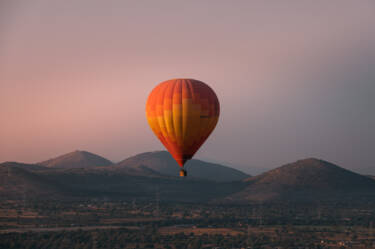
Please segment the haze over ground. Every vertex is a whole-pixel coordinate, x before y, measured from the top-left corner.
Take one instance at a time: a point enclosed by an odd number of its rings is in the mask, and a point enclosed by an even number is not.
[[[25,1],[3,1],[0,5],[0,161],[35,162],[77,149],[92,151],[114,161],[119,161],[129,156],[143,152],[164,149],[148,127],[144,113],[146,98],[154,86],[161,81],[178,77],[196,78],[209,84],[215,91],[221,103],[221,116],[217,127],[195,157],[229,164],[248,173],[253,173],[254,168],[267,169],[303,158],[312,157],[322,158],[360,173],[375,174],[373,151],[375,144],[375,117],[373,109],[375,105],[375,3],[371,1],[316,1],[312,3],[292,1],[268,4],[261,1],[240,1],[235,4],[229,1],[183,2],[168,1],[146,2],[84,0],[79,2]]]

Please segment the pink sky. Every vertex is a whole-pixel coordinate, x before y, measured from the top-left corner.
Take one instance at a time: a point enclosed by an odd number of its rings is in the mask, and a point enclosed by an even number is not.
[[[218,95],[222,109],[218,127],[195,157],[225,163],[250,173],[255,172],[307,157],[318,157],[361,172],[375,173],[373,150],[375,146],[374,117],[375,95],[375,3],[371,1],[317,1],[313,3],[294,1],[267,3],[259,1],[189,1],[178,3],[174,1],[10,1],[0,5],[0,161],[36,162],[78,149],[100,154],[115,162],[141,152],[164,149],[148,127],[144,113],[146,97],[157,83],[171,78],[182,77],[196,78],[209,84]]]

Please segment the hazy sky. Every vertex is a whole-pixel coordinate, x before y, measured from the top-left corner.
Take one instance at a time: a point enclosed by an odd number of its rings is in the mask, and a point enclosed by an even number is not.
[[[375,173],[375,1],[213,1],[95,1],[91,0],[67,1],[33,1],[1,0],[0,5],[0,161],[36,162],[78,149],[90,151],[116,161],[141,152],[164,149],[150,129],[145,118],[145,103],[149,93],[159,82],[172,78],[183,77],[196,78],[209,84],[215,91],[221,103],[221,116],[217,128],[197,154],[196,158],[226,163],[251,174],[307,157],[321,158],[362,173]]]

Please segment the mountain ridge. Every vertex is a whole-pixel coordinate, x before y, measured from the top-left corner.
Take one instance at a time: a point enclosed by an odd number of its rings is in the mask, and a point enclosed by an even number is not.
[[[19,198],[26,193],[33,198],[116,198],[124,199],[137,198],[147,200],[154,198],[157,188],[165,200],[176,201],[211,201],[225,203],[238,203],[284,201],[306,201],[310,202],[323,201],[375,201],[375,180],[369,176],[361,175],[324,160],[313,158],[304,159],[275,168],[257,176],[249,177],[240,172],[240,178],[236,180],[221,179],[221,182],[208,177],[218,177],[220,171],[236,173],[237,171],[221,165],[212,164],[197,160],[191,160],[193,164],[187,164],[188,173],[192,173],[186,178],[178,178],[179,167],[172,157],[164,151],[142,153],[128,158],[119,163],[106,166],[95,166],[83,167],[75,165],[71,168],[53,167],[13,162],[5,162],[0,165],[0,198]],[[195,171],[208,178],[194,176],[194,167],[201,171]]]
[[[121,161],[114,166],[118,168],[129,169],[140,172],[144,171],[149,173],[152,172],[159,174],[171,176],[178,176],[180,168],[171,155],[166,151],[154,151],[152,152],[147,152],[138,154]],[[224,182],[236,181],[244,179],[249,176],[249,175],[241,171],[224,165],[207,162],[196,159],[192,159],[187,162],[184,167],[188,173],[188,177],[200,178],[213,181]]]
[[[285,199],[294,200],[306,200],[311,201],[315,198],[321,199],[338,198],[355,198],[355,195],[361,196],[366,195],[373,195],[375,188],[375,180],[340,167],[332,163],[320,159],[312,158],[308,158],[284,165],[257,176],[245,179],[244,181],[247,185],[244,190],[227,198],[228,201],[236,201],[240,202],[253,201],[269,201]]]
[[[113,162],[105,158],[87,151],[76,150],[72,152],[65,154],[37,163],[37,164],[48,167],[57,168],[87,168],[113,165]]]

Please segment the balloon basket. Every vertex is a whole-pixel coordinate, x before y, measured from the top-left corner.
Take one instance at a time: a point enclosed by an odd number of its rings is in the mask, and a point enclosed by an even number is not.
[[[187,172],[183,169],[181,169],[180,172],[180,177],[186,177],[187,176]]]

